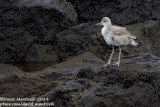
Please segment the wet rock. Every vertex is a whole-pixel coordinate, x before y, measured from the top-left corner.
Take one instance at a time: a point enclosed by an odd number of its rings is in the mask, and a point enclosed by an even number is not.
[[[90,68],[94,70],[95,69],[100,68],[102,67],[104,63],[103,60],[100,59],[94,54],[90,52],[86,52],[81,55],[79,55],[75,57],[67,59],[65,62],[55,65],[54,65],[42,70],[41,72],[37,72],[37,75],[46,75],[46,74],[48,75],[54,72],[59,73],[63,74],[61,75],[70,76],[76,76],[79,72],[81,69],[89,67]]]
[[[4,64],[0,63],[0,77],[5,77],[10,76],[8,77],[16,75],[18,76],[26,74],[25,73],[17,67],[9,64]]]
[[[0,61],[3,62],[15,61],[19,61],[24,58],[25,55],[27,50],[35,43],[42,44],[53,44],[54,42],[54,35],[58,32],[62,31],[68,28],[77,24],[77,15],[75,11],[73,6],[68,1],[50,0],[47,1],[43,0],[6,0],[4,1],[0,1],[2,5],[0,5],[0,17],[0,46],[2,46],[0,49]]]
[[[78,72],[77,77],[82,78],[86,78],[91,79],[95,76],[95,72],[91,69],[93,68],[91,68],[87,67],[89,68],[84,68],[80,69],[79,74]]]
[[[94,2],[91,0],[67,0],[69,1],[76,6],[76,10],[78,11],[79,19],[80,22],[87,22],[100,21],[103,17],[108,16],[114,23],[124,25],[133,23],[142,22],[148,19],[155,18],[155,19],[159,19],[159,15],[158,11],[160,6],[160,2],[156,0],[152,1],[148,0],[142,1],[143,0],[139,1],[130,0],[122,1],[118,0],[110,1],[98,0],[94,0]]]
[[[27,52],[25,56],[25,62],[42,62],[40,63],[49,62],[58,62],[59,60],[58,56],[57,55],[54,51],[52,46],[50,45],[43,45],[33,44],[32,46]]]

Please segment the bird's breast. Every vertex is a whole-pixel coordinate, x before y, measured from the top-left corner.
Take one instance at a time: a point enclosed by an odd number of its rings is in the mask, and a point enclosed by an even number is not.
[[[113,32],[111,31],[109,31],[109,29],[105,27],[103,27],[101,31],[102,34],[106,43],[109,45],[113,45],[114,44],[112,40],[112,38]]]
[[[103,36],[107,34],[107,28],[105,27],[103,27],[101,31],[101,32]]]
[[[104,39],[107,44],[110,45],[113,43],[111,36],[104,36]]]

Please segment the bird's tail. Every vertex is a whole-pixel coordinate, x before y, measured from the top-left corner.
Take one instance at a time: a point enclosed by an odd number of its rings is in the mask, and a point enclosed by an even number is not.
[[[138,46],[138,43],[136,42],[130,44],[133,44],[131,45]]]
[[[129,36],[133,39],[136,39],[136,36]]]
[[[137,36],[130,36],[130,43],[135,46],[138,46],[138,43],[135,41],[136,37]]]

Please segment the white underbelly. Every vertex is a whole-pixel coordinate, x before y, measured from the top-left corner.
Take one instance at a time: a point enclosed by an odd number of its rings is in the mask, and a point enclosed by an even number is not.
[[[117,46],[117,45],[112,39],[112,34],[108,33],[108,34],[103,35],[105,41],[108,45],[112,45]]]
[[[111,37],[105,36],[103,36],[105,41],[108,45],[112,45],[113,42]]]
[[[109,33],[108,30],[104,27],[103,27],[101,32],[104,38],[105,42],[109,45],[116,45],[112,39],[113,32],[112,34],[111,30]]]

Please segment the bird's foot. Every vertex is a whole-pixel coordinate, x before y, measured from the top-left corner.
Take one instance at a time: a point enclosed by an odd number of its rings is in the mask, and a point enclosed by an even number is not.
[[[110,65],[110,61],[108,61],[107,64],[106,64],[102,67],[107,67],[105,66]]]
[[[119,62],[115,62],[115,63],[111,65],[118,65],[119,67],[120,63]]]

